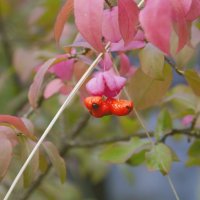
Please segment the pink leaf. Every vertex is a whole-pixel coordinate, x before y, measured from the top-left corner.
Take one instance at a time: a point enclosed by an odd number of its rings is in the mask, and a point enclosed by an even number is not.
[[[179,42],[177,51],[181,50],[186,44],[188,42],[190,34],[189,29],[189,24],[186,20],[185,16],[186,14],[186,10],[188,10],[188,2],[186,5],[186,3],[179,0],[170,0],[170,1],[172,5],[172,17],[174,22],[175,22],[177,34],[179,39]]]
[[[61,79],[55,79],[53,80],[47,84],[47,85],[44,91],[44,98],[46,98],[46,99],[52,96],[60,91],[60,90],[64,85],[64,84]]]
[[[102,31],[104,37],[109,41],[113,42],[117,42],[122,38],[121,35],[119,28],[118,17],[118,7],[113,7],[112,9],[108,9],[104,10],[103,18]]]
[[[122,53],[120,53],[120,72],[119,70],[120,75],[129,77],[129,76],[133,75],[136,70],[136,68],[132,67],[128,57],[126,54]]]
[[[68,47],[81,47],[88,48],[92,48],[90,44],[87,42],[86,41],[82,36],[81,34],[77,34],[76,38],[75,39],[72,44],[65,46]]]
[[[132,40],[133,40],[134,36],[136,33],[138,22],[139,9],[136,3],[132,0],[118,0],[119,14],[119,25],[120,31],[125,43],[126,44]]]
[[[93,95],[99,96],[103,95],[105,87],[105,86],[102,73],[98,73],[95,77],[90,80],[86,85],[86,89]]]
[[[182,0],[182,4],[184,8],[184,12],[187,13],[188,13],[191,8],[191,7],[193,0]],[[181,3],[181,1],[179,0],[175,0],[178,2],[176,3]]]
[[[108,97],[112,97],[117,96],[125,84],[126,80],[124,77],[119,76],[115,75],[112,69],[111,70],[97,73],[95,77],[90,80],[86,85],[86,87],[89,93],[96,96],[100,96],[104,95]]]
[[[167,54],[169,54],[170,50],[170,38],[172,29],[171,8],[169,1],[157,0],[148,0],[145,5],[144,9],[140,12],[140,20],[142,27],[144,30],[147,40],[149,41],[160,49]]]
[[[56,74],[56,76],[60,78],[64,81],[67,81],[71,79],[73,72],[74,59],[71,59],[67,60],[57,63],[54,65],[53,65],[49,71]]]
[[[60,37],[64,28],[64,25],[66,21],[70,15],[73,9],[73,1],[75,0],[66,0],[65,4],[64,5],[60,11],[57,17],[54,28],[54,35],[57,42],[59,42]]]
[[[124,86],[126,82],[126,79],[123,77],[115,75],[111,70],[110,71],[104,72],[104,79],[106,87],[105,88],[104,95],[108,97],[112,97],[117,96]]]
[[[102,51],[104,50],[102,42],[102,30],[103,12],[104,0],[86,0],[88,1],[82,0],[74,0],[74,4],[75,22],[77,27],[79,31],[84,38],[92,47],[98,51]]]
[[[39,69],[37,72],[37,73],[34,78],[33,82],[30,87],[28,94],[29,101],[31,105],[33,108],[37,108],[38,102],[38,100],[41,94],[41,89],[44,77],[50,67],[57,62],[61,62],[61,61],[66,59],[67,58],[63,56],[63,57],[58,58],[54,58],[50,59],[43,64]]]
[[[200,16],[200,1],[198,0],[192,0],[192,3],[189,11],[186,16],[186,18],[188,21],[192,21],[196,19]]]
[[[192,115],[186,115],[181,121],[182,125],[187,126],[189,126],[192,122],[194,118],[194,116]]]
[[[100,64],[102,70],[106,71],[107,70],[111,69],[113,67],[113,63],[111,58],[109,54],[110,53],[105,53],[104,56],[103,60],[101,60],[99,64]]]
[[[117,43],[112,43],[111,46],[111,51],[129,51],[135,49],[139,49],[144,47],[146,43],[144,41],[140,41],[134,40],[129,43],[126,45],[124,45],[124,41],[122,40],[121,40]]]
[[[8,139],[11,143],[13,148],[18,142],[17,136],[15,132],[12,128],[4,126],[0,126],[0,138],[3,138],[1,137]]]
[[[21,118],[21,120],[22,120],[24,124],[30,132],[34,133],[34,125],[33,124],[29,119],[25,118]]]
[[[0,115],[0,123],[2,123],[6,125],[7,126],[16,128],[17,130],[24,134],[28,137],[32,139],[35,139],[35,137],[26,126],[22,120],[21,118],[9,115]]]
[[[7,171],[11,161],[12,155],[12,145],[10,141],[8,139],[4,138],[0,138],[0,180],[4,177]]]

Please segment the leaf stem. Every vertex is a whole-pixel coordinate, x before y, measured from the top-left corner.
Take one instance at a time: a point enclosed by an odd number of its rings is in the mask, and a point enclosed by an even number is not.
[[[94,68],[98,63],[104,54],[104,52],[103,52],[98,55],[98,56],[83,75],[77,83],[71,92],[68,96],[63,104],[57,112],[49,124],[39,140],[32,151],[27,159],[21,168],[11,185],[3,200],[8,200],[8,199],[23,173],[30,162],[38,149],[48,134],[59,117],[65,109],[71,102],[84,82],[90,74]],[[110,43],[107,43],[105,50],[107,51],[110,46]]]

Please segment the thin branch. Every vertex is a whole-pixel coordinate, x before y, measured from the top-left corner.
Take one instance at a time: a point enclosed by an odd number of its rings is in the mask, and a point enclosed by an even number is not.
[[[170,58],[166,56],[165,57],[165,61],[176,71],[179,75],[184,76],[184,71],[177,68],[176,63]]]
[[[147,136],[145,132],[143,133],[134,133],[130,135],[124,136],[118,136],[107,138],[105,138],[93,141],[76,141],[74,140],[66,142],[60,150],[60,154],[64,157],[68,151],[72,148],[91,148],[107,144],[109,144],[122,141],[127,141],[134,137],[147,138]],[[195,130],[192,130],[188,128],[189,129],[175,129],[164,135],[163,136],[159,141],[164,143],[168,137],[171,137],[175,135],[183,135],[192,137],[196,138],[200,138],[200,131],[199,129]],[[20,200],[27,200],[31,195],[39,186],[43,180],[48,174],[52,166],[49,163],[49,165],[46,172],[38,177],[37,179],[32,185],[26,193]],[[72,130],[73,131],[69,134],[73,137],[77,136],[81,132],[88,122],[89,118],[87,114],[82,118],[80,120]],[[153,132],[149,132],[149,134],[152,138],[154,136]]]
[[[90,118],[91,115],[88,113],[86,113],[82,118],[72,130],[71,135],[70,133],[70,138],[74,139],[75,138],[80,134],[80,129],[84,127],[87,123]]]
[[[85,141],[76,141],[74,140],[66,142],[66,144],[68,147],[69,148],[90,148],[107,144],[115,143],[116,142],[127,141],[134,137],[145,138],[154,137],[154,133],[152,132],[148,132],[149,134],[149,136],[146,135],[146,132],[142,133],[134,133],[129,135],[123,136],[118,136],[106,138],[104,138],[97,140],[87,142]],[[171,137],[177,135],[183,135],[192,137],[196,138],[200,138],[200,129],[195,130],[187,129],[175,129],[166,134],[157,142],[162,142],[164,143],[168,137]]]
[[[20,200],[27,200],[40,185],[44,179],[49,173],[52,166],[52,165],[50,162],[49,164],[46,171],[38,177],[35,181],[23,196]],[[73,138],[74,138],[80,134],[86,126],[89,120],[90,116],[87,112],[76,124],[72,129],[71,133],[68,134]],[[68,144],[64,144],[60,151],[59,151],[61,156],[64,157],[69,149]]]
[[[190,129],[191,129],[191,130],[195,128],[196,124],[197,121],[200,115],[200,112],[197,112],[195,116],[192,121]]]
[[[70,148],[90,148],[103,145],[108,144],[114,143],[117,142],[127,141],[134,137],[146,138],[146,133],[134,134],[136,133],[124,136],[118,136],[107,138],[105,138],[97,140],[87,142],[77,141],[70,141],[66,142],[67,146]],[[153,133],[151,133],[151,136],[153,136]]]
[[[165,143],[166,139],[171,136],[178,135],[183,135],[192,137],[197,138],[199,139],[200,137],[200,129],[191,130],[190,128],[186,129],[174,129],[170,132],[164,135],[161,138],[159,142],[161,142]]]

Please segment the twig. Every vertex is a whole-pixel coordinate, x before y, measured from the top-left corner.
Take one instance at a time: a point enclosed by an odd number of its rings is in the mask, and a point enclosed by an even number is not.
[[[105,138],[97,140],[87,142],[83,141],[74,141],[74,140],[66,142],[67,146],[70,148],[90,148],[102,145],[118,142],[123,141],[127,141],[134,137],[147,138],[152,137],[154,137],[154,133],[153,132],[149,132],[149,136],[147,137],[146,133],[145,132],[143,133],[135,133],[125,136],[117,136],[109,138]],[[175,135],[181,135],[190,136],[196,138],[200,138],[200,130],[195,130],[195,132],[188,129],[175,129],[170,132],[164,135],[158,142],[162,142],[164,143],[168,137],[171,137]]]
[[[184,71],[177,68],[176,63],[170,58],[166,56],[165,57],[165,61],[176,71],[179,75],[184,76]]]
[[[83,128],[87,123],[90,118],[91,115],[88,113],[86,113],[82,118],[72,130],[72,132],[70,136],[70,138],[74,139],[75,138],[79,135],[80,131],[80,128]]]
[[[32,194],[40,185],[44,179],[48,174],[49,173],[52,166],[52,165],[50,162],[49,164],[46,171],[38,177],[35,181],[23,196],[20,200],[27,200]],[[84,127],[86,127],[87,124],[89,120],[89,116],[91,116],[87,113],[82,117],[81,118],[76,124],[69,135],[73,137],[74,138],[80,134]],[[59,152],[62,157],[65,156],[68,150],[69,149],[68,144],[64,144],[62,148],[61,148]]]
[[[197,112],[195,116],[192,121],[190,129],[193,130],[195,127],[197,121],[200,115],[200,112]]]
[[[70,141],[66,142],[67,146],[71,148],[90,148],[102,145],[118,142],[127,141],[134,137],[146,138],[146,133],[134,134],[136,133],[124,136],[118,136],[107,138],[105,138],[97,140],[87,142],[79,141]],[[153,133],[151,133],[151,136],[153,136]]]
[[[161,142],[165,143],[166,139],[171,136],[178,135],[184,135],[196,138],[200,138],[200,129],[192,130],[189,128],[187,129],[174,129],[170,132],[164,135],[163,136],[159,141],[160,142]]]

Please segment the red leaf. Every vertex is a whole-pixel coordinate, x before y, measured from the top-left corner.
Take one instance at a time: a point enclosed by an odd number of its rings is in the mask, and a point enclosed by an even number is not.
[[[49,68],[50,67],[54,64],[61,61],[66,59],[66,57],[62,57],[58,58],[54,58],[50,59],[43,64],[38,71],[34,78],[33,82],[30,87],[28,94],[28,96],[30,104],[33,108],[37,108],[38,104],[38,100],[41,94],[41,89],[44,77]]]
[[[56,42],[59,42],[59,40],[61,36],[62,32],[64,28],[64,25],[66,21],[70,15],[73,9],[73,6],[74,0],[66,0],[65,4],[64,4],[59,13],[56,19],[56,21],[54,27],[54,35]]]
[[[129,58],[126,54],[122,53],[119,54],[120,60],[120,69],[119,71],[120,75],[124,76],[129,77],[135,73],[136,69],[135,67],[131,66],[131,64],[129,60]]]
[[[16,133],[14,132],[16,131],[11,128],[12,127],[5,126],[0,126],[0,138],[4,138],[8,139],[11,143],[13,148],[18,142],[18,139]]]
[[[164,52],[168,54],[169,54],[170,48],[170,37],[172,28],[171,7],[169,1],[157,0],[147,0],[144,9],[141,11],[140,16],[140,21],[143,28],[144,29],[147,40],[149,41],[160,49]]]
[[[181,50],[187,43],[189,39],[190,33],[189,28],[190,28],[189,24],[186,20],[186,11],[190,8],[188,8],[190,4],[188,3],[191,1],[186,2],[182,2],[179,0],[170,0],[170,2],[172,5],[172,17],[174,21],[176,26],[176,30],[179,40],[178,48],[177,51]]]
[[[196,19],[200,16],[200,1],[198,0],[192,0],[192,2],[189,12],[188,12],[186,17],[188,21],[192,21]]]
[[[121,34],[119,30],[118,15],[118,7],[113,7],[112,9],[108,9],[104,10],[103,20],[102,31],[104,37],[108,40],[112,42],[118,42],[121,38]]]
[[[0,180],[4,177],[7,171],[10,164],[10,163],[12,156],[12,145],[10,141],[8,139],[4,138],[0,138]]]
[[[61,79],[55,79],[53,80],[47,84],[47,85],[44,91],[44,97],[45,99],[49,98],[55,94],[59,92],[60,92],[61,88],[65,85],[64,84]]]
[[[126,44],[133,40],[134,37],[136,33],[137,28],[136,27],[138,23],[139,8],[138,7],[136,3],[132,0],[118,0],[119,14],[119,25],[120,31],[125,43]]]
[[[35,137],[28,129],[25,125],[21,118],[9,115],[0,115],[0,123],[5,123],[6,126],[10,126],[15,128],[25,135],[32,139],[35,139]]]
[[[103,51],[104,49],[102,43],[102,28],[103,14],[103,10],[104,0],[74,0],[74,4],[75,22],[77,27],[79,31],[84,38],[92,47],[98,51]]]

